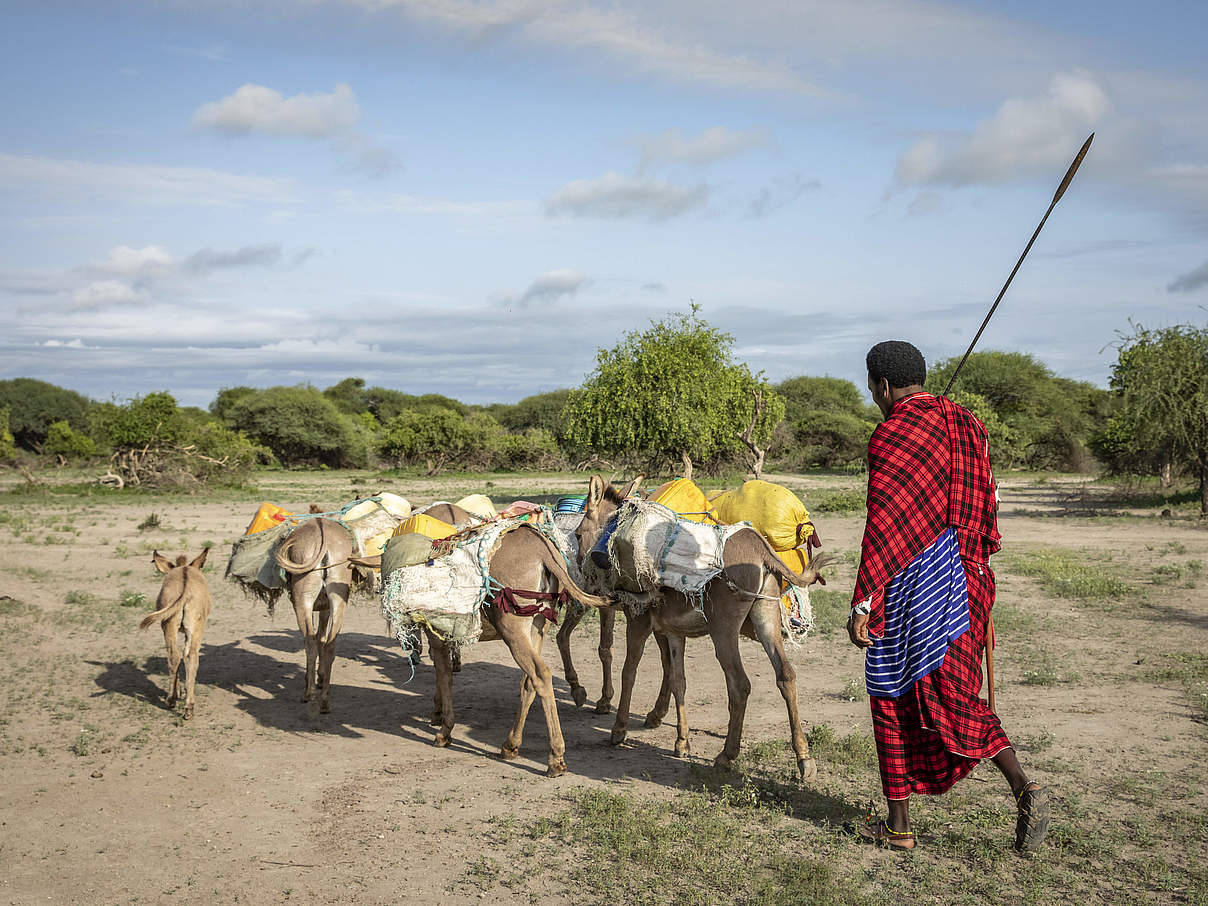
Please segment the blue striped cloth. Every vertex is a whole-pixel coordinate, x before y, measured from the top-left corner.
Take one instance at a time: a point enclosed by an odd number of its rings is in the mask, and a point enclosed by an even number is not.
[[[920,679],[942,666],[949,641],[968,631],[970,625],[967,584],[954,528],[949,527],[943,534],[892,579],[886,589],[884,634],[866,652],[866,681],[868,693],[872,697],[895,698],[907,691]]]

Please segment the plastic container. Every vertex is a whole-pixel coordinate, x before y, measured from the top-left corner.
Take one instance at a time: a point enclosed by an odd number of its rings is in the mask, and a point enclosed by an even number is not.
[[[420,513],[411,516],[397,527],[392,534],[396,537],[408,533],[416,533],[421,534],[433,540],[439,540],[455,534],[457,530],[453,525],[425,514]]]
[[[245,531],[245,535],[251,535],[282,524],[290,516],[295,514],[271,503],[263,502]]]

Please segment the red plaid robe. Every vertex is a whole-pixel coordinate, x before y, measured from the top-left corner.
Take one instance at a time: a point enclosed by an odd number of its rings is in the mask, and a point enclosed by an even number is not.
[[[985,430],[973,414],[947,399],[920,392],[897,402],[869,441],[868,514],[853,604],[872,598],[869,633],[878,636],[884,628],[884,589],[893,576],[933,543],[949,525],[955,527],[969,590],[971,630],[951,641],[943,665],[897,699],[870,698],[884,791],[888,799],[945,792],[983,758],[991,757],[1010,745],[997,717],[980,698],[981,660],[988,618],[994,601],[994,581],[987,558],[1000,549],[994,485]]]

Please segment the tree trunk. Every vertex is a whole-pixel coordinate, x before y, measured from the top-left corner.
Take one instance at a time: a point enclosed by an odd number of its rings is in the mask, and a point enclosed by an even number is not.
[[[752,473],[755,480],[762,480],[762,470],[765,461],[766,453],[764,449],[757,447],[752,447],[753,457]]]
[[[692,479],[693,466],[691,458],[687,451],[681,451],[681,457],[683,468],[683,478],[690,480]]]
[[[1201,461],[1200,466],[1200,488],[1201,508],[1200,519],[1208,519],[1208,462]]]
[[[1168,461],[1161,466],[1159,474],[1161,488],[1169,488],[1173,485],[1172,464]]]

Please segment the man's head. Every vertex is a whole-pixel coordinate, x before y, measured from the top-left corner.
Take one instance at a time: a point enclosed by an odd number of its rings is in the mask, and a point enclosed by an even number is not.
[[[887,417],[895,399],[895,391],[913,391],[921,389],[926,377],[926,364],[921,352],[910,342],[894,340],[881,342],[870,349],[866,357],[868,376],[868,386],[874,401]]]

